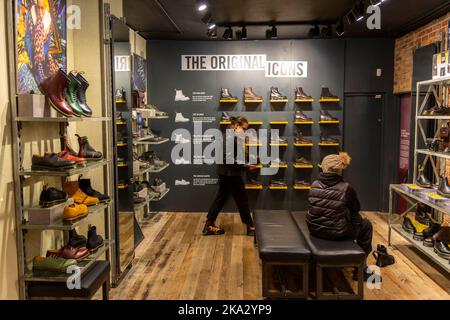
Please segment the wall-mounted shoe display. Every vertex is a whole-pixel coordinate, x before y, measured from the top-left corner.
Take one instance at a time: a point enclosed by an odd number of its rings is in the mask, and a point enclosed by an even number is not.
[[[234,102],[238,101],[238,98],[232,95],[229,89],[225,88],[222,88],[220,94],[220,102],[225,102],[229,101],[230,102]]]
[[[297,87],[295,91],[295,98],[296,102],[301,102],[303,101],[308,102],[312,102],[314,101],[313,97],[305,93],[302,87]]]
[[[338,101],[339,99],[339,97],[331,93],[330,89],[327,87],[322,87],[322,89],[320,99],[322,102],[327,101]]]
[[[43,189],[41,192],[40,196],[39,205],[43,208],[47,208],[66,202],[68,198],[68,196],[66,192],[62,191],[52,187],[48,187],[48,185],[44,185]]]
[[[270,185],[270,187],[287,187],[287,186],[286,182],[282,180],[278,180],[274,179],[275,180],[271,180]]]
[[[288,144],[288,139],[279,136],[279,132],[278,131],[274,131],[271,136],[271,144]]]
[[[311,183],[304,180],[295,180],[294,183],[294,187],[306,188],[310,188],[311,187]]]
[[[190,98],[184,95],[182,90],[179,90],[175,89],[175,102],[185,102],[190,101]]]
[[[231,115],[227,112],[223,112],[221,117],[221,121],[226,122],[232,121],[231,120]]]
[[[117,89],[115,92],[115,102],[118,104],[122,104],[127,102],[127,99],[126,92],[123,87],[122,89]]]
[[[325,145],[329,144],[333,145],[338,144],[341,142],[337,139],[335,139],[328,136],[323,135],[323,133],[321,133],[320,136],[320,143]]]
[[[340,120],[332,116],[329,112],[325,110],[321,110],[320,113],[320,121],[334,121],[336,122]]]
[[[270,99],[272,102],[277,101],[283,101],[283,102],[288,100],[288,97],[282,94],[277,87],[271,87],[270,95]]]
[[[303,157],[299,157],[301,158],[298,158],[294,160],[295,164],[299,165],[303,165],[308,166],[312,165],[312,162],[307,159]]]
[[[254,93],[253,89],[251,87],[247,87],[245,88],[244,89],[244,101],[249,103],[252,102],[263,102],[263,97],[258,95]]]
[[[313,143],[312,140],[304,138],[303,133],[299,131],[297,131],[294,139],[294,143],[300,145],[309,145]]]
[[[298,110],[295,112],[294,121],[298,123],[301,122],[311,122],[314,120],[310,117],[309,117],[300,110]]]

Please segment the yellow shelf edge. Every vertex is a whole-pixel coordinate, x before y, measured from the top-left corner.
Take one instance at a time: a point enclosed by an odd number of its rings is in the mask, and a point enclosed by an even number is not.
[[[260,144],[247,144],[244,146],[249,147],[261,147],[264,145]]]
[[[245,186],[245,189],[248,190],[262,190],[263,188],[262,184],[261,186]]]
[[[244,103],[249,103],[247,104],[254,103],[262,103],[265,101],[263,100],[244,100]]]
[[[230,125],[231,123],[231,121],[221,121],[220,124],[223,125]]]
[[[262,125],[265,124],[261,121],[252,121],[254,122],[250,121],[249,122],[248,124],[251,125]]]
[[[293,189],[298,190],[309,190],[312,188],[310,187],[306,187],[294,186]]]
[[[310,103],[316,101],[313,99],[295,99],[295,101],[294,99],[295,103]]]
[[[282,186],[278,187],[273,186],[269,186],[269,189],[272,190],[288,190],[288,187],[287,186],[283,187]]]
[[[338,146],[337,147],[341,145],[339,144],[327,144],[319,143],[319,146],[326,147],[334,147]]]
[[[319,124],[338,124],[341,122],[339,121],[319,121]]]
[[[295,147],[312,147],[315,145],[313,144],[294,144]]]
[[[116,147],[124,147],[128,145],[125,143],[120,143],[116,145],[118,146]]]
[[[119,121],[115,123],[117,124],[115,125],[124,125],[127,123],[123,121]]]
[[[269,123],[269,124],[274,125],[287,125],[290,123],[287,121],[272,121],[270,122]]]
[[[295,121],[294,124],[297,125],[307,125],[314,124],[314,121]]]
[[[220,103],[237,103],[240,101],[238,100],[219,100]]]
[[[312,165],[294,165],[294,168],[299,169],[311,169],[315,167]]]
[[[288,168],[288,165],[270,165],[270,168]]]
[[[340,99],[320,99],[319,102],[340,102]]]
[[[288,145],[290,144],[270,144],[270,146],[286,147],[290,146]]]
[[[273,104],[280,103],[287,103],[290,101],[288,100],[270,100],[270,103],[275,103]]]

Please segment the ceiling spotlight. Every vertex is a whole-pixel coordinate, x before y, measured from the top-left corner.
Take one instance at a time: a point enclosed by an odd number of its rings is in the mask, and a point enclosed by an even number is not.
[[[382,3],[386,1],[384,0],[370,0],[371,5],[374,6],[378,6]]]
[[[333,29],[332,26],[325,26],[324,28],[323,26],[321,33],[321,37],[332,37],[333,33]]]
[[[318,25],[317,25],[313,27],[309,30],[308,35],[309,38],[319,37],[320,33],[320,29]]]
[[[344,35],[345,31],[344,28],[344,24],[342,20],[341,20],[337,26],[336,26],[335,30],[336,34],[340,37]]]
[[[206,1],[202,0],[198,0],[197,3],[197,7],[198,11],[202,11],[206,10],[208,6]]]
[[[361,21],[364,17],[364,3],[365,2],[361,1],[354,7],[353,11],[356,21]]]
[[[223,36],[223,39],[228,40],[232,40],[233,38],[233,31],[231,27],[227,27],[229,28],[225,29]]]
[[[216,24],[215,22],[211,20],[211,21],[207,23],[208,30],[211,30],[216,28]]]
[[[247,40],[248,38],[247,33],[247,29],[244,25],[244,27],[242,27],[241,34],[241,39],[243,40]]]

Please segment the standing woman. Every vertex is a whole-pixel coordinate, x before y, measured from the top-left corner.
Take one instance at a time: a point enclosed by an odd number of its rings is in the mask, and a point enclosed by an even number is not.
[[[215,225],[215,221],[226,202],[230,194],[233,198],[239,210],[242,222],[247,225],[247,236],[254,236],[255,229],[249,207],[243,176],[247,169],[255,169],[256,167],[252,165],[248,165],[241,163],[244,161],[238,161],[238,146],[245,146],[245,131],[247,131],[249,126],[247,118],[241,117],[231,117],[231,124],[224,135],[223,144],[224,142],[223,164],[217,164],[217,168],[219,177],[219,190],[215,199],[211,205],[203,231],[203,235],[223,235],[225,230]],[[227,150],[227,144],[234,143],[234,150]]]

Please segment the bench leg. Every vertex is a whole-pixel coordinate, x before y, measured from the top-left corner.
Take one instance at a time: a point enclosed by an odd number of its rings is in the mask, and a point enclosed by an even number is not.
[[[306,299],[309,295],[309,263],[305,263],[304,265],[303,263],[302,270],[303,282],[302,289],[305,295],[305,297]]]
[[[363,275],[364,267],[364,263],[361,263],[358,267],[358,290],[357,295],[360,300],[363,300],[364,298],[364,279]]]
[[[316,297],[318,300],[323,298],[323,271],[322,267],[318,264],[316,264]]]
[[[262,262],[262,294],[263,298],[267,298],[269,296],[268,291],[269,281],[268,276],[269,278],[269,267],[267,263],[263,261]]]
[[[108,276],[108,279],[103,283],[102,288],[102,294],[103,300],[109,300],[110,284],[110,280]]]

